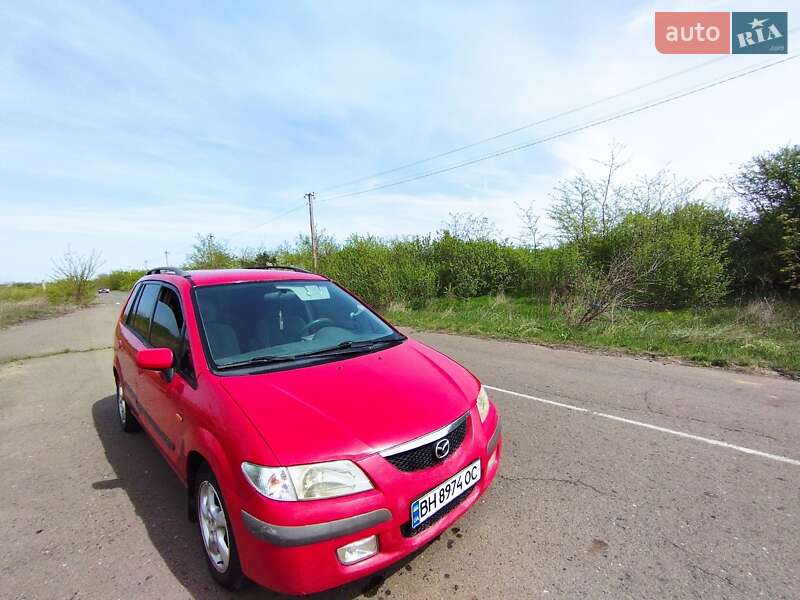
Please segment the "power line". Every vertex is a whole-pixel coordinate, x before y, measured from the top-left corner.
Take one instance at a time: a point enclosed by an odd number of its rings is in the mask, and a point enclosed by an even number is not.
[[[613,94],[588,103],[512,129],[424,158],[413,161],[402,165],[345,182],[320,189],[321,192],[331,191],[357,183],[410,168],[484,144],[557,119],[566,116],[570,115],[663,82],[690,72],[727,59],[732,55],[728,54],[716,57],[698,64],[671,73],[656,79]],[[787,34],[800,31],[800,26],[787,31]]]
[[[503,132],[426,158],[421,159],[392,168],[322,189],[321,191],[329,191],[406,169],[466,150],[488,142],[493,141],[595,106],[657,84],[720,61],[726,59],[730,55],[724,55],[687,68],[674,72],[662,77],[636,86],[591,102]],[[260,228],[276,221],[305,207],[307,203],[304,195],[304,200],[290,209],[275,216],[268,220],[257,225],[228,234],[233,236]],[[331,199],[345,196],[335,196]]]
[[[319,199],[322,202],[355,196],[396,186],[458,169],[525,149],[575,133],[608,123],[695,94],[797,58],[799,54],[796,53],[785,58],[745,70],[715,81],[690,90],[669,96],[589,123],[564,130],[555,134],[522,144],[506,148],[483,156],[387,183],[369,187],[364,189]]]
[[[371,179],[403,170],[429,162],[493,141],[497,140],[546,123],[599,105],[671,79],[687,73],[707,66],[728,58],[731,55],[723,55],[687,68],[669,74],[659,78],[590,102],[520,126],[431,156],[400,165],[396,167],[338,184],[322,188],[321,192],[330,191]]]
[[[608,123],[700,92],[796,58],[798,52],[785,58],[756,67],[737,70],[723,78],[690,90],[673,95],[579,126],[567,129],[552,135],[523,144],[510,147],[479,157],[384,184],[369,187],[364,189],[319,199],[320,202],[361,195],[444,173],[525,149],[575,133]],[[340,184],[322,189],[328,191],[422,164],[478,146],[598,105],[723,60],[729,57],[725,55],[684,69],[597,100],[510,130],[425,158]],[[306,207],[307,203],[305,196],[302,202],[262,223],[228,234],[233,236],[263,227]]]
[[[267,220],[259,224],[229,234],[230,236],[234,236],[243,233],[249,232],[274,222],[307,206],[305,195],[301,203],[288,210],[278,214]]]

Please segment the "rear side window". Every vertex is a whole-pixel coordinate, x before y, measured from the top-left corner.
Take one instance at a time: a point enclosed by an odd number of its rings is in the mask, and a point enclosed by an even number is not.
[[[157,284],[145,284],[135,309],[131,323],[132,329],[144,340],[148,340],[152,316],[159,293],[160,286]]]
[[[181,332],[183,325],[183,317],[180,302],[176,292],[170,287],[162,286],[156,304],[150,336],[150,342],[153,347],[169,347],[175,356],[179,356],[182,342]]]

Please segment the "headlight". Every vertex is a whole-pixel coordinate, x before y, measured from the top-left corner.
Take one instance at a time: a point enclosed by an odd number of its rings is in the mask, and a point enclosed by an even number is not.
[[[488,414],[490,405],[488,395],[484,387],[481,385],[476,401],[479,414],[481,422],[484,422]]]
[[[242,463],[242,469],[250,482],[257,490],[268,498],[285,501],[330,498],[352,494],[372,489],[372,483],[358,466],[350,461],[343,460],[323,463],[286,467],[264,467],[248,463]]]

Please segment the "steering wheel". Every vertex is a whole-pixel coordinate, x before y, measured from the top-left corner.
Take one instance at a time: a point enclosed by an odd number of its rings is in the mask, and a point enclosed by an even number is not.
[[[312,328],[316,327],[316,329],[313,333],[319,330],[321,325],[328,323],[329,325],[333,321],[329,318],[319,318],[313,320],[306,324],[300,329],[299,334],[300,337],[303,337],[312,333]]]

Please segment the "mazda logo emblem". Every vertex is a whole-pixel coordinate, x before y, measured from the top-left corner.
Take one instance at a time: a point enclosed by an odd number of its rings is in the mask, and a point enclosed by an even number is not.
[[[445,458],[449,454],[450,446],[449,440],[445,438],[438,441],[435,446],[434,451],[436,458],[440,460]]]

